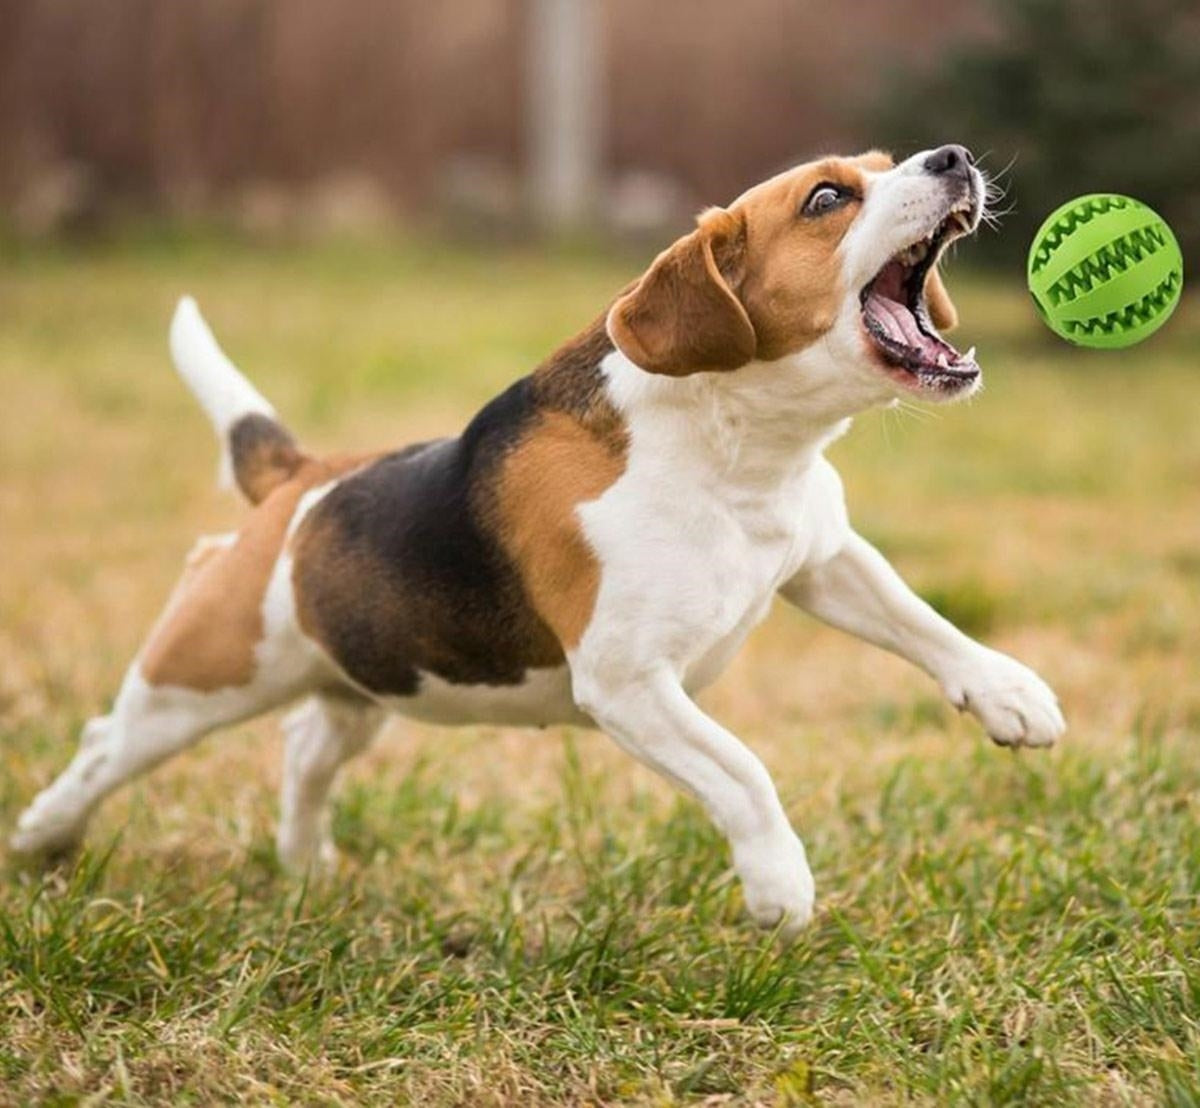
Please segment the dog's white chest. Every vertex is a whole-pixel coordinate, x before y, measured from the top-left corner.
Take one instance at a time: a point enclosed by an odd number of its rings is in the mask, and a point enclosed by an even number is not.
[[[685,657],[681,675],[685,686],[692,690],[703,688],[718,677],[754,627],[767,615],[775,590],[785,574],[795,543],[796,529],[783,504],[750,506],[745,504],[724,519],[716,518],[708,528],[713,540],[703,546],[709,556],[696,559],[695,592],[706,591],[710,601],[696,610],[691,632],[692,648]]]
[[[719,674],[753,627],[765,617],[778,587],[833,540],[844,517],[836,475],[823,459],[779,477],[765,476],[756,481],[738,472],[728,473],[648,438],[642,449],[635,435],[626,472],[600,499],[579,509],[586,533],[601,563],[601,584],[592,623],[581,645],[597,664],[631,671],[667,664],[691,690],[705,686]]]

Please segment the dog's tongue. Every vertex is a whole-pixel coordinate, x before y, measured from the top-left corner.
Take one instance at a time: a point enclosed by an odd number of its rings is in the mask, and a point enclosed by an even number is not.
[[[919,329],[916,318],[904,304],[881,295],[874,288],[867,297],[866,307],[872,317],[881,324],[890,337],[910,347],[926,352],[927,347],[933,351],[933,356],[936,357],[936,345],[930,337],[925,335]]]
[[[915,316],[905,303],[904,268],[894,261],[884,268],[872,286],[865,303],[865,309],[892,339],[918,351],[931,364],[936,364],[940,354],[946,362],[954,363],[961,357],[952,346],[921,330]]]

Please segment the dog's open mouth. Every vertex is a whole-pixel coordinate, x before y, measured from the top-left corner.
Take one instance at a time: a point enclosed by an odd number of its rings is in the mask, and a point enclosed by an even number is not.
[[[955,205],[935,229],[891,258],[860,294],[865,331],[892,375],[911,388],[945,394],[958,393],[972,386],[981,375],[973,347],[963,354],[939,335],[930,318],[925,296],[925,279],[947,243],[973,231],[972,201],[969,195]]]

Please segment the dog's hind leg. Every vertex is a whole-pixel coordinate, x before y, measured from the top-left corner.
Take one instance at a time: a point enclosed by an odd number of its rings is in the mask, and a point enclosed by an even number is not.
[[[327,801],[332,784],[342,764],[365,749],[382,726],[386,712],[363,698],[341,695],[320,695],[310,698],[284,718],[285,754],[277,844],[280,862],[290,870],[302,873],[312,867],[333,868],[337,857],[330,830],[330,815]]]
[[[90,815],[107,794],[217,729],[283,705],[331,678],[331,673],[296,628],[290,581],[290,558],[278,556],[287,525],[302,490],[298,487],[261,506],[236,536],[202,541],[192,553],[180,583],[142,651],[128,671],[110,714],[85,726],[78,752],[66,770],[36,798],[20,819],[10,845],[18,853],[45,855],[68,851],[80,841]]]
[[[292,698],[296,691],[273,685],[258,684],[246,688],[203,692],[176,687],[157,687],[146,683],[136,664],[129,670],[110,715],[91,720],[83,729],[79,749],[69,766],[36,797],[19,819],[9,845],[19,854],[51,856],[71,851],[82,840],[89,818],[103,799],[118,788],[191,745],[216,728],[255,716]]]
[[[81,839],[86,818],[73,820],[57,818],[48,814],[59,809],[55,798],[67,789],[64,783],[57,794],[52,791],[54,786],[49,787],[40,794],[21,817],[17,831],[10,840],[11,848],[18,853],[41,853],[52,857],[72,851]],[[100,752],[107,742],[113,723],[112,714],[92,718],[85,723],[80,734],[78,751],[71,766],[77,776],[86,777],[102,757]],[[62,783],[68,774],[62,773],[54,784]],[[25,832],[24,827],[29,827],[30,834]]]

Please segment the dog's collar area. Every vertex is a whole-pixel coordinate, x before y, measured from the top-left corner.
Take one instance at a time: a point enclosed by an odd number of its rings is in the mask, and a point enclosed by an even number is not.
[[[926,277],[947,243],[972,231],[972,200],[968,197],[955,206],[931,233],[896,253],[859,293],[865,331],[890,370],[907,377],[912,384],[942,392],[953,392],[973,384],[980,374],[973,347],[964,354],[942,338],[931,321],[925,297]]]

